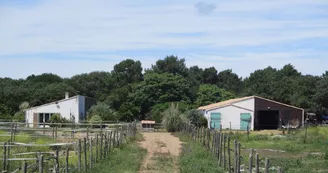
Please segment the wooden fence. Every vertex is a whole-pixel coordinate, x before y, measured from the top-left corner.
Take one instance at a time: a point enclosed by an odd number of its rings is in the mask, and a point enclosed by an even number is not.
[[[0,148],[0,152],[2,149],[1,170],[3,173],[12,172],[12,173],[21,172],[25,173],[28,172],[53,172],[57,173],[64,172],[66,173],[71,172],[89,172],[93,168],[94,164],[108,158],[113,148],[118,148],[128,141],[129,137],[132,137],[136,135],[137,128],[135,123],[121,125],[114,129],[109,131],[105,130],[96,133],[92,136],[81,138],[76,141],[69,143],[38,144],[28,144],[15,142],[11,139],[7,142],[3,142]],[[41,152],[38,147],[45,147],[49,150],[50,147],[52,151],[47,151]],[[36,152],[28,152],[32,147]]]
[[[275,172],[282,173],[282,169],[278,167],[279,168],[271,167],[270,169],[270,160],[267,158],[261,161],[259,154],[255,153],[253,149],[250,149],[250,152],[248,158],[242,154],[241,145],[236,139],[232,141],[228,133],[225,133],[220,127],[220,130],[211,130],[207,128],[198,128],[191,124],[185,124],[182,130],[182,132],[189,136],[193,140],[191,141],[197,142],[201,144],[209,150],[218,160],[218,165],[219,169],[222,169],[230,173],[235,173],[246,172],[253,173],[253,172],[257,173],[264,172],[264,173]]]

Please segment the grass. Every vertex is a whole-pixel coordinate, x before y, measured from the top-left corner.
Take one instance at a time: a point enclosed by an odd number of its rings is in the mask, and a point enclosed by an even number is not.
[[[94,165],[96,167],[91,170],[91,172],[96,173],[105,173],[109,172],[122,173],[137,173],[139,170],[142,163],[143,159],[147,152],[146,150],[141,148],[137,143],[131,143],[124,146],[120,149],[114,149],[110,154],[109,159],[105,160],[98,164]]]
[[[179,158],[179,162],[180,170],[181,173],[213,173],[224,172],[218,167],[218,163],[216,158],[207,150],[200,144],[191,141],[190,138],[180,133],[176,133],[175,135],[179,137],[182,142],[184,142],[182,152]]]
[[[153,158],[152,156],[151,160],[153,163],[154,164],[149,164],[146,169],[148,171],[156,172],[169,173],[174,172],[175,164],[174,162],[175,158],[169,153],[154,153]]]

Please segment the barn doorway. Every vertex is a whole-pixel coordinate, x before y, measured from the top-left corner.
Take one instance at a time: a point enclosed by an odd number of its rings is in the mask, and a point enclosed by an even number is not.
[[[279,111],[271,110],[266,110],[264,111],[258,111],[257,115],[258,119],[258,126],[259,130],[270,129],[278,129],[279,125]]]

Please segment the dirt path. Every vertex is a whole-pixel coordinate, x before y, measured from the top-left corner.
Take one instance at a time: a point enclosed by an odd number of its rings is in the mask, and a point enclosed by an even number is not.
[[[143,164],[139,172],[140,173],[165,173],[167,172],[172,173],[176,173],[178,172],[177,161],[177,157],[179,156],[181,149],[181,143],[178,138],[174,136],[169,133],[143,133],[145,140],[141,142],[140,143],[143,148],[147,149],[148,152],[146,157],[143,162]]]

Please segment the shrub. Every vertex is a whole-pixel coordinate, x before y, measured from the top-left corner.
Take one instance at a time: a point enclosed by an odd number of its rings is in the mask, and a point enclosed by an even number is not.
[[[163,123],[168,132],[175,132],[180,130],[183,126],[183,125],[186,121],[186,117],[183,115],[181,113],[178,109],[178,104],[176,107],[172,102],[172,105],[167,109],[163,112]]]
[[[94,115],[94,117],[93,115],[89,121],[89,123],[94,124],[100,124],[102,122],[102,118],[98,115]],[[92,126],[95,127],[97,126]]]
[[[193,109],[194,110],[189,110],[186,114],[186,116],[189,122],[191,122],[191,123],[196,125],[197,127],[201,127],[205,126],[206,128],[207,124],[207,120],[203,115],[202,113],[197,110]]]
[[[71,123],[70,121],[60,116],[62,115],[59,114],[55,114],[51,116],[49,122],[52,123],[62,123],[66,124],[67,123]],[[54,127],[58,126],[56,127],[61,127],[64,125],[60,124],[53,124],[49,126]]]
[[[102,120],[107,121],[117,121],[117,119],[118,119],[116,114],[110,107],[110,106],[104,103],[101,102],[93,106],[89,109],[87,113],[87,117],[89,120],[95,115],[96,115],[100,116]]]

